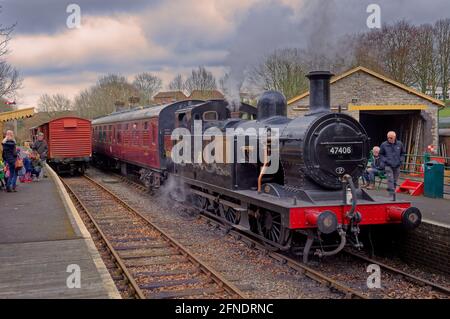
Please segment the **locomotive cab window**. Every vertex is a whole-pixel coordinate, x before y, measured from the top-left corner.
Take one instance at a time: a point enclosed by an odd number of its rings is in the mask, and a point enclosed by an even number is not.
[[[218,113],[215,111],[208,111],[204,113],[203,114],[203,120],[206,121],[217,121],[218,119]]]
[[[186,113],[179,113],[177,116],[178,127],[187,127],[188,123],[188,118]]]

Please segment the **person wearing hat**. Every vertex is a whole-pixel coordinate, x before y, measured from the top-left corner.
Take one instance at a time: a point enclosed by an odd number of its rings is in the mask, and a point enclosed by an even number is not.
[[[40,176],[42,176],[47,177],[44,170],[45,168],[45,164],[47,157],[48,149],[48,145],[44,138],[44,134],[40,131],[37,136],[37,141],[33,144],[32,149],[32,150],[36,151],[39,155],[41,163],[41,167],[42,167]]]

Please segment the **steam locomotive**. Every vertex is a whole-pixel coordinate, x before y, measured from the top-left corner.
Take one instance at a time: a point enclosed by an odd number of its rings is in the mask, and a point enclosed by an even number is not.
[[[317,71],[309,73],[310,87],[310,107],[307,115],[291,119],[287,117],[287,104],[283,95],[274,91],[265,92],[260,98],[256,109],[246,104],[241,104],[231,110],[227,102],[222,100],[202,101],[186,101],[110,115],[93,121],[94,139],[94,161],[120,169],[125,174],[137,174],[149,188],[158,188],[170,179],[175,181],[171,191],[174,197],[190,203],[207,214],[257,238],[273,249],[290,250],[302,256],[305,263],[312,252],[320,257],[336,254],[348,245],[361,248],[360,227],[388,224],[401,224],[409,228],[416,228],[421,222],[421,212],[407,202],[395,201],[374,198],[358,186],[358,181],[367,164],[369,151],[369,138],[360,123],[348,115],[330,112],[330,72]],[[198,143],[198,135],[202,135],[200,150],[192,152],[179,145],[190,146]],[[227,158],[218,163],[217,158]],[[182,135],[186,131],[194,134]]]

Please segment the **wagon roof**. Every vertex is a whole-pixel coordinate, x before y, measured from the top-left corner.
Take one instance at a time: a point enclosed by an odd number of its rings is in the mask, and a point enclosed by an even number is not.
[[[129,121],[145,119],[153,117],[157,117],[163,110],[171,106],[180,104],[181,103],[200,103],[204,101],[197,100],[187,100],[183,101],[180,101],[173,103],[166,104],[155,106],[146,107],[141,109],[135,110],[131,110],[120,112],[113,113],[109,115],[93,120],[92,123],[93,125],[110,123],[117,122]]]
[[[39,127],[50,123],[53,122],[66,119],[75,119],[87,121],[91,122],[89,121],[91,120],[75,116],[64,116],[62,117],[56,118],[40,124],[36,126],[30,128],[30,130],[35,129]]]

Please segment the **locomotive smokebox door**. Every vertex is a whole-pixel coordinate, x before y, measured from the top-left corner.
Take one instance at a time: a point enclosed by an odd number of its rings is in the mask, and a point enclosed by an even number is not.
[[[304,162],[308,169],[306,171],[309,176],[323,186],[330,188],[338,189],[342,187],[340,179],[344,174],[349,174],[356,180],[362,173],[367,161],[368,148],[369,148],[367,135],[364,129],[356,120],[346,114],[329,113],[319,117],[312,123],[305,136],[304,151]]]

